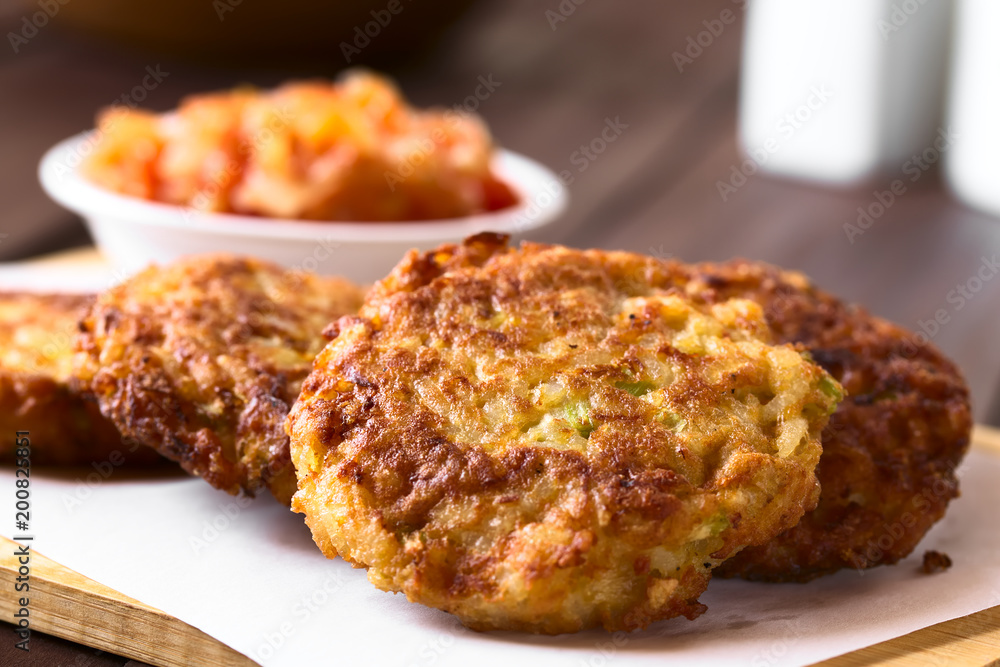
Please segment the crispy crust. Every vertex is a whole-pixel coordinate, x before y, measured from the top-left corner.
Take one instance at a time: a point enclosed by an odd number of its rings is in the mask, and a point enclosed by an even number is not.
[[[741,299],[697,309],[674,289],[668,265],[639,255],[526,244],[519,250],[507,248],[505,238],[486,234],[424,254],[412,251],[388,278],[375,286],[358,316],[342,318],[330,333],[338,335],[319,356],[287,423],[299,486],[292,508],[304,513],[317,543],[330,558],[338,554],[363,568],[376,586],[455,614],[472,629],[562,633],[594,626],[630,630],[676,615],[695,617],[705,609],[698,601],[714,566],[745,545],[763,543],[796,522],[818,497],[813,471],[819,456],[818,437],[839,390],[827,375],[790,346],[770,346],[759,306]]]
[[[804,276],[765,265],[739,260],[723,264],[704,264],[688,269],[687,292],[709,303],[737,297],[750,298],[762,305],[777,341],[803,344],[815,360],[843,384],[847,394],[822,435],[823,453],[817,472],[822,488],[819,506],[795,527],[766,545],[744,550],[717,570],[717,574],[769,581],[803,581],[844,568],[865,568],[894,563],[908,555],[934,523],[943,517],[949,501],[959,494],[955,472],[969,445],[972,422],[968,390],[957,368],[936,349],[906,330],[814,288]]]
[[[269,263],[225,254],[188,257],[166,267],[152,267],[101,296],[81,325],[76,371],[80,381],[96,396],[102,411],[126,434],[150,446],[216,487],[235,494],[241,489],[251,495],[267,487],[280,502],[289,503],[295,484],[282,424],[315,355],[326,342],[321,333],[327,323],[359,307],[363,291],[345,280],[285,270]]]
[[[97,406],[71,389],[68,384],[72,362],[72,343],[79,319],[95,299],[90,295],[0,293],[0,461],[7,463],[15,461],[15,432],[28,431],[31,444],[31,462],[36,465],[82,465],[114,459],[115,464],[145,465],[163,461],[156,453],[123,441],[116,428],[100,414]]]

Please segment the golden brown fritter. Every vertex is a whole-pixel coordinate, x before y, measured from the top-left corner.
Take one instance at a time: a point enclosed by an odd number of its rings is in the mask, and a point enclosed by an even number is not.
[[[0,462],[14,462],[15,431],[28,431],[32,445],[31,460],[34,465],[81,465],[114,459],[115,464],[143,465],[160,461],[160,457],[153,452],[122,440],[116,428],[102,416],[94,403],[86,400],[68,386],[71,371],[73,351],[72,343],[79,319],[94,300],[94,296],[20,293],[0,293]]]
[[[260,260],[222,255],[189,256],[166,267],[152,267],[100,296],[81,326],[76,373],[97,398],[102,411],[126,434],[148,445],[221,490],[253,494],[267,487],[280,502],[288,503],[295,488],[283,423],[316,354],[323,346],[322,328],[335,319],[358,308],[363,295],[359,288],[345,280],[289,271]]]
[[[759,305],[738,299],[699,309],[670,288],[671,273],[663,262],[637,255],[527,244],[517,250],[506,248],[505,238],[487,234],[424,254],[412,251],[388,278],[375,286],[358,316],[342,318],[330,333],[338,335],[319,356],[287,423],[299,486],[292,508],[304,513],[318,545],[329,558],[337,554],[363,568],[377,587],[455,614],[469,627],[561,634],[595,626],[629,631],[678,614],[693,618],[705,609],[698,601],[714,567],[745,545],[762,543],[794,524],[818,497],[814,468],[820,454],[818,438],[840,391],[833,379],[790,346],[771,346]]]
[[[817,472],[822,488],[819,506],[795,527],[766,545],[744,550],[717,570],[718,574],[773,581],[803,581],[844,568],[864,568],[894,563],[908,555],[934,523],[943,517],[949,501],[959,494],[955,471],[968,447],[972,423],[968,391],[958,369],[930,344],[921,344],[916,335],[816,289],[803,275],[737,259],[731,263],[698,265],[684,270],[687,293],[709,303],[747,297],[762,305],[776,340],[804,345],[814,359],[842,384],[848,395],[831,419],[822,436],[823,452]]]

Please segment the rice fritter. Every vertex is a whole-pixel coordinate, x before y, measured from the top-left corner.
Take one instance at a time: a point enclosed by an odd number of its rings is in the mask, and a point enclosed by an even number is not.
[[[501,235],[484,234],[422,254],[413,250],[387,278],[373,288],[358,316],[343,317],[328,333],[337,337],[320,353],[287,422],[299,487],[292,508],[303,513],[321,550],[365,568],[376,587],[455,614],[471,629],[563,633],[600,625],[609,630],[633,630],[679,614],[693,619],[705,609],[698,601],[715,566],[748,544],[761,544],[794,525],[819,497],[814,470],[820,455],[819,436],[841,393],[835,380],[789,345],[772,346],[761,308],[750,300],[731,300],[699,308],[672,287],[669,265],[656,259],[620,252],[586,251],[532,244],[512,250]]]
[[[124,433],[148,445],[221,490],[254,494],[267,487],[280,502],[288,503],[296,485],[283,424],[313,359],[325,343],[323,328],[339,316],[355,311],[361,302],[362,290],[345,280],[292,271],[259,260],[219,254],[192,256],[163,267],[153,266],[101,295],[82,324],[76,370],[79,381],[95,395],[103,413]]]
[[[48,294],[0,292],[0,460],[11,463],[14,459],[16,431],[27,431],[32,444],[31,463],[46,465],[83,465],[111,460],[116,464],[140,465],[156,463],[161,460],[155,453],[133,443],[124,441],[116,428],[102,416],[96,405],[70,388],[74,341],[79,320],[94,301],[93,295]]]

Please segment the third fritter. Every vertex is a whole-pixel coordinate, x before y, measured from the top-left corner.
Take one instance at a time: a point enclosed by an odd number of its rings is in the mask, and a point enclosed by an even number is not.
[[[761,544],[796,523],[818,498],[814,469],[820,455],[819,434],[841,391],[834,380],[790,345],[773,346],[758,304],[736,299],[699,308],[670,287],[671,275],[663,261],[637,255],[528,244],[514,250],[500,237],[486,234],[427,253],[411,252],[389,277],[374,287],[358,316],[342,318],[330,333],[338,335],[319,356],[288,421],[299,489],[292,507],[303,512],[320,548],[365,568],[375,586],[455,614],[470,628],[560,633],[596,626],[632,630],[678,614],[693,618],[705,609],[698,601],[715,566],[747,544]]]
[[[96,405],[70,387],[73,356],[73,341],[77,332],[79,319],[88,311],[94,300],[92,295],[0,293],[0,462],[14,462],[16,432],[28,432],[32,443],[31,460],[33,464],[56,465],[83,465],[106,462],[130,466],[155,464],[163,461],[155,452],[123,438],[112,424],[102,416]]]
[[[764,546],[746,549],[720,568],[719,573],[775,581],[803,581],[844,568],[862,569],[896,562],[910,553],[932,525],[942,518],[950,500],[959,494],[955,472],[969,445],[972,422],[968,390],[957,368],[925,339],[819,290],[800,274],[757,263],[739,260],[723,264],[677,265],[678,281],[690,295],[710,303],[738,297],[753,299],[762,306],[777,341],[802,344],[816,361],[842,383],[847,394],[822,435],[823,452],[817,472],[822,488],[819,505],[795,527]]]
[[[321,333],[328,323],[357,309],[363,296],[361,290],[345,280],[286,270],[264,261],[225,255],[193,256],[163,267],[154,266],[101,295],[82,324],[76,370],[81,383],[95,395],[103,412],[124,433],[152,447],[216,487],[234,493],[241,489],[252,494],[267,487],[279,501],[288,503],[295,486],[283,423],[314,357],[326,342]]]

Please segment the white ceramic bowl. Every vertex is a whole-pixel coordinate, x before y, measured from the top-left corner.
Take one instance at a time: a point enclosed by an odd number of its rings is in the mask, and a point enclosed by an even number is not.
[[[291,268],[341,275],[363,283],[383,278],[410,248],[428,249],[483,231],[506,232],[516,237],[554,222],[566,208],[567,192],[560,179],[551,171],[528,158],[506,151],[498,151],[494,172],[514,190],[520,202],[517,206],[491,213],[447,220],[384,223],[359,222],[310,222],[229,214],[199,212],[189,208],[149,201],[112,192],[88,181],[78,173],[80,164],[92,145],[89,131],[60,142],[46,153],[39,166],[39,178],[44,189],[55,201],[82,216],[99,248],[118,269],[131,274],[152,262],[163,263],[188,254],[222,251],[265,258]]]

